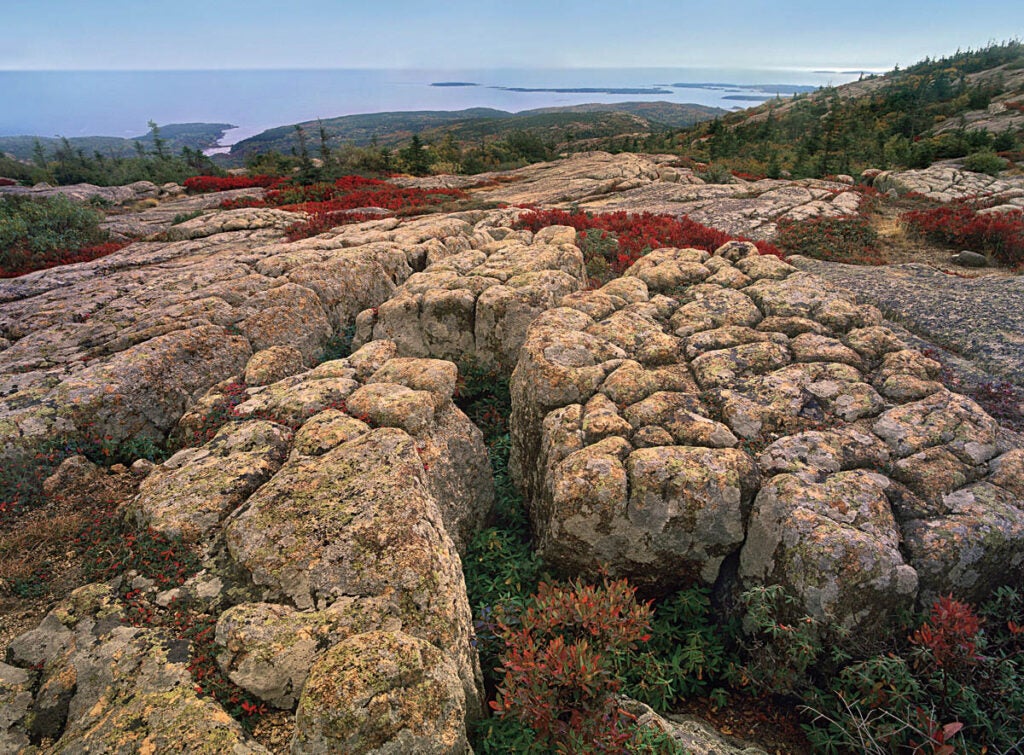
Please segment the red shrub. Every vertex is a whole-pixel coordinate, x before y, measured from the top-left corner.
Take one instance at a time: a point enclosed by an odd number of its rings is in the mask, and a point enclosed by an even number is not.
[[[535,232],[550,225],[563,225],[573,227],[579,232],[596,229],[614,234],[618,241],[618,253],[616,259],[609,260],[611,268],[618,273],[623,272],[638,259],[651,250],[663,247],[687,248],[693,247],[711,252],[736,237],[695,222],[684,216],[679,218],[649,213],[631,214],[620,212],[592,215],[554,209],[550,210],[533,210],[520,216],[517,225]],[[782,256],[780,251],[772,244],[761,241],[755,243],[761,253]]]
[[[253,176],[228,176],[224,177],[212,176],[196,176],[186,179],[184,183],[185,188],[191,193],[200,193],[217,192],[235,189],[254,188],[272,188],[284,182],[284,178],[265,175],[255,175]]]
[[[0,177],[0,186],[12,186],[17,185],[17,181],[4,177]]]
[[[1001,263],[1012,266],[1024,265],[1024,211],[1017,210],[1008,212],[983,214],[964,200],[932,209],[907,212],[902,218],[912,229],[929,239],[986,253]]]
[[[291,241],[322,233],[334,227],[379,218],[378,214],[351,212],[364,208],[380,208],[398,214],[410,214],[423,208],[467,196],[464,192],[453,189],[431,189],[401,188],[383,181],[355,176],[346,176],[332,183],[321,183],[304,186],[291,186],[269,191],[264,199],[237,206],[269,206],[291,211],[309,213],[311,218],[291,226],[286,233]]]
[[[975,665],[980,660],[976,645],[977,636],[981,626],[981,620],[974,612],[970,605],[955,600],[950,596],[943,596],[934,601],[928,621],[909,637],[912,643],[927,648],[931,651],[936,664],[944,669],[953,671]]]
[[[11,278],[39,270],[80,262],[86,262],[106,256],[127,246],[129,242],[108,242],[72,250],[55,250],[42,254],[16,249],[9,249],[0,256],[0,278]]]
[[[507,647],[501,659],[504,678],[491,705],[499,716],[511,715],[536,732],[539,739],[553,750],[584,745],[601,752],[622,752],[632,736],[627,715],[620,710],[615,695],[621,684],[611,673],[610,658],[631,652],[650,638],[651,605],[635,602],[635,589],[622,579],[596,587],[573,583],[565,587],[541,583],[527,610],[520,615],[514,626],[500,625]]]

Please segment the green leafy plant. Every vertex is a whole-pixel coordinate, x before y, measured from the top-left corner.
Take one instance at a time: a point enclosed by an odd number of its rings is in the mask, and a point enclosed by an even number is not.
[[[967,155],[963,160],[963,166],[965,170],[975,172],[988,174],[994,176],[1007,167],[1009,162],[992,151],[981,151]]]
[[[115,250],[118,246],[108,249],[102,246],[108,236],[99,226],[102,214],[84,205],[78,204],[61,195],[42,199],[34,199],[15,195],[0,197],[0,277],[7,277],[68,262],[82,261],[82,257],[92,258]],[[86,249],[94,249],[102,253],[91,256],[79,253]]]
[[[682,590],[654,605],[654,614],[651,624],[651,640],[625,664],[616,665],[615,674],[623,680],[623,693],[660,710],[668,710],[681,699],[710,694],[714,682],[723,683],[727,665],[726,634],[713,616],[709,589],[698,586]],[[723,687],[715,687],[718,699],[725,693]]]

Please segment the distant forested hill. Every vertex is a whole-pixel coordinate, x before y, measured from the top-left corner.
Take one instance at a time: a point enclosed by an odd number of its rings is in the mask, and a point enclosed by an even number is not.
[[[159,137],[163,140],[168,151],[178,153],[184,148],[203,150],[216,145],[227,130],[235,128],[231,123],[185,123],[159,126]],[[144,149],[149,150],[154,147],[153,132],[138,137],[126,138],[102,136],[70,137],[68,141],[74,150],[83,150],[88,156],[98,153],[106,157],[129,157],[136,154],[135,142],[141,143]],[[26,135],[0,137],[0,153],[7,153],[20,160],[32,160],[37,142],[41,144],[47,157],[51,157],[63,143],[61,138]]]
[[[308,148],[314,155],[320,145],[321,127],[328,148],[336,148],[342,145],[392,147],[404,144],[415,134],[427,142],[440,142],[449,135],[464,146],[480,146],[484,142],[523,132],[552,145],[583,139],[605,138],[648,133],[687,126],[726,113],[722,109],[690,104],[627,102],[614,104],[592,104],[524,111],[515,113],[486,108],[477,108],[459,111],[433,111],[391,112],[345,116],[275,128],[239,142],[231,150],[232,158],[242,160],[273,151],[287,155],[301,150],[300,138],[296,126],[301,127]]]

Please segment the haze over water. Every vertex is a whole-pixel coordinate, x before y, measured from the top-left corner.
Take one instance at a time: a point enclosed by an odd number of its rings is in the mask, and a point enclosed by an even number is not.
[[[730,108],[754,106],[756,100],[726,98],[756,94],[748,89],[672,87],[673,83],[783,84],[820,86],[857,80],[860,72],[829,72],[787,69],[649,68],[597,69],[384,70],[352,69],[312,70],[104,71],[0,71],[0,135],[81,136],[99,135],[129,137],[145,134],[149,119],[161,124],[192,122],[228,122],[240,127],[227,135],[224,143],[231,143],[269,128],[320,118],[387,111],[446,110],[487,107],[514,112],[529,109],[596,102],[665,101]],[[499,87],[540,88],[645,88],[667,90],[658,94],[514,92]],[[478,86],[430,86],[438,82],[472,82]]]

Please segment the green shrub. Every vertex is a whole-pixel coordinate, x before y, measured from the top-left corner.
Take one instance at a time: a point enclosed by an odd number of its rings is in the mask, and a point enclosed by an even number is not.
[[[966,156],[963,160],[963,166],[965,170],[973,172],[984,173],[994,176],[1004,169],[1005,169],[1009,162],[992,151],[980,151]]]
[[[712,688],[713,683],[722,681],[727,667],[727,657],[724,634],[713,616],[709,590],[701,586],[682,590],[656,604],[651,625],[651,639],[627,664],[616,668],[616,675],[623,678],[623,693],[658,710],[668,710],[681,699],[709,695],[721,699],[725,693],[721,687]]]
[[[106,239],[106,235],[98,226],[104,216],[94,210],[60,195],[42,199],[32,199],[24,196],[8,195],[0,198],[0,250],[20,249],[33,254],[44,254],[57,250],[69,250],[100,243]]]
[[[775,240],[776,246],[788,255],[799,254],[819,259],[854,264],[880,264],[884,262],[877,248],[878,240],[877,233],[865,216],[822,217],[799,220],[782,219],[777,223],[778,234]]]

